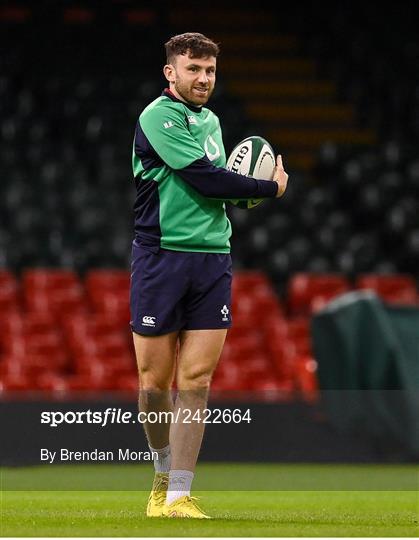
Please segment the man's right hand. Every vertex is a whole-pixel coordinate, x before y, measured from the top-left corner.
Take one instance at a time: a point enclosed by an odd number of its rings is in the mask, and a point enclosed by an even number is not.
[[[282,159],[281,155],[277,155],[277,163],[274,172],[272,180],[278,184],[278,189],[276,197],[277,198],[281,197],[285,192],[287,187],[288,178],[288,174],[284,170]]]

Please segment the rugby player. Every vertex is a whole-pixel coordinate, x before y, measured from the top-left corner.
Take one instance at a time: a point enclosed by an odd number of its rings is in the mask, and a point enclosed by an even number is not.
[[[174,36],[165,44],[167,64],[162,68],[169,87],[143,110],[136,125],[132,161],[137,193],[134,209],[135,219],[130,297],[132,329],[140,380],[139,406],[141,411],[169,411],[193,414],[205,410],[212,375],[219,359],[231,320],[231,294],[232,266],[230,252],[231,225],[226,215],[225,202],[231,199],[273,198],[282,196],[286,189],[288,178],[279,155],[272,181],[258,180],[228,171],[219,118],[205,106],[214,89],[219,45],[200,33],[186,33]],[[147,517],[164,517],[208,518],[191,495],[191,486],[204,432],[204,422],[180,422],[145,423],[144,428],[150,449],[156,453],[154,482],[147,506]],[[172,398],[172,387],[175,379],[177,393],[175,403]]]

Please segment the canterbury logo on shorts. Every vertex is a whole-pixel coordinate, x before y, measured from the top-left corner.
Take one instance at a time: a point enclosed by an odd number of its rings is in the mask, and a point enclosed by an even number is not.
[[[155,322],[156,317],[150,316],[144,316],[142,319],[142,324],[143,326],[147,326],[154,327],[156,323]]]

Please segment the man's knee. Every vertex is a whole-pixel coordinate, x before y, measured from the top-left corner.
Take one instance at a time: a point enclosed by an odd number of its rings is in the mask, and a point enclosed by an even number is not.
[[[170,389],[172,384],[172,375],[166,372],[159,372],[149,366],[144,362],[139,368],[139,373],[140,387],[141,391],[150,392],[159,392],[166,391]]]
[[[177,381],[177,385],[179,389],[186,390],[205,390],[209,388],[211,382],[213,371],[214,370],[198,366],[194,366],[186,369],[180,369],[178,372]]]

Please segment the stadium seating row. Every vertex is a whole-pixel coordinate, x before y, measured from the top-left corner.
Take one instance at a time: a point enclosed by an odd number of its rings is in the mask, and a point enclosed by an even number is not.
[[[6,270],[0,272],[0,388],[4,391],[28,390],[51,391],[60,394],[77,391],[136,391],[138,384],[134,353],[129,326],[129,273],[123,270],[92,269],[83,278],[71,270],[47,269],[28,269],[19,277]],[[310,315],[331,299],[354,288],[343,275],[300,274],[293,276],[288,285],[288,297],[281,302],[264,272],[255,271],[236,272],[233,284],[233,311],[234,325],[229,332],[220,363],[214,375],[213,390],[233,392],[238,391],[264,392],[267,398],[290,399],[300,396],[307,400],[316,399],[318,390],[316,371],[317,364],[312,354],[310,336]],[[366,275],[358,277],[354,285],[358,288],[373,288],[383,299],[391,302],[418,303],[418,295],[415,281],[407,275]]]

